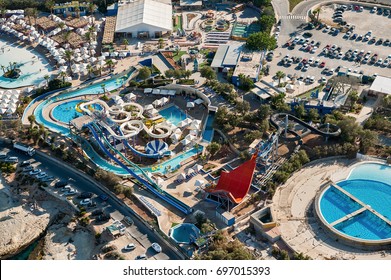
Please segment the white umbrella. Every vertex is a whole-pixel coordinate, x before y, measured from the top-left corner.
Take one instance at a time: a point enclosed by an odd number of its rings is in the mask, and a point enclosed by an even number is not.
[[[193,166],[193,169],[197,172],[202,171],[200,170],[204,167],[203,166],[199,164],[195,164],[197,165]]]
[[[162,186],[162,185],[164,182],[165,181],[161,178],[159,176],[156,180],[156,182],[158,186]]]
[[[162,102],[162,104],[165,104],[170,100],[166,97],[164,97],[160,99]]]
[[[185,174],[182,173],[177,176],[177,180],[185,180],[186,178]]]
[[[102,56],[106,57],[110,56],[110,53],[108,52],[104,52],[103,51]]]
[[[194,186],[199,187],[203,186],[205,182],[203,181],[205,180],[198,179],[198,181],[197,179],[194,185]]]
[[[68,70],[68,66],[63,65],[63,67],[62,65],[59,69],[59,72],[66,72]]]
[[[194,108],[195,106],[194,102],[187,102],[187,103],[186,107],[189,108]]]
[[[195,130],[191,130],[189,133],[190,135],[197,136],[199,132],[199,130],[197,129],[193,129]]]
[[[119,52],[119,57],[123,57],[121,58],[126,57],[126,53],[125,52],[121,52],[120,54]]]
[[[294,85],[290,84],[288,84],[287,83],[286,88],[292,90],[294,89]]]
[[[182,140],[181,143],[185,146],[186,146],[192,142],[188,139],[186,138]]]
[[[130,94],[126,94],[125,97],[127,100],[132,100],[136,98],[136,95],[132,93],[128,93]]]
[[[110,55],[110,57],[114,57],[118,56],[118,52],[112,52]]]
[[[145,106],[144,109],[146,111],[154,109],[153,105],[151,104],[149,104]]]
[[[194,173],[194,170],[191,168],[187,168],[189,169],[185,170],[186,174],[188,175]]]
[[[0,114],[4,114],[7,110],[8,109],[0,107]]]
[[[204,101],[201,99],[199,98],[195,100],[194,103],[198,105],[203,103]]]
[[[104,61],[101,60],[100,59],[97,63],[97,65],[102,66],[103,66],[107,63],[103,60]]]
[[[172,136],[171,134],[170,139],[172,139],[173,143],[177,143],[178,142],[180,138],[180,134],[176,133],[172,134]]]
[[[90,60],[91,63],[93,63],[97,61],[97,58],[95,57],[91,57]]]
[[[151,103],[155,106],[160,106],[162,103],[162,101],[158,99],[157,99]]]
[[[107,58],[103,55],[101,56],[100,57],[99,55],[98,60],[103,61]]]
[[[190,141],[192,141],[196,139],[197,138],[193,135],[189,134],[184,138],[187,139]]]
[[[160,112],[154,108],[148,112],[152,115],[156,115]]]
[[[57,62],[61,65],[62,65],[66,63],[66,61],[62,58]]]

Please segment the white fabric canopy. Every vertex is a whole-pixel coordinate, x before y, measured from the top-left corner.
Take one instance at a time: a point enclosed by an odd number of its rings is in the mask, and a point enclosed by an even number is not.
[[[186,107],[189,108],[194,108],[195,106],[194,102],[187,102],[187,103]]]
[[[198,105],[203,103],[204,101],[201,99],[199,98],[195,100],[194,103]]]

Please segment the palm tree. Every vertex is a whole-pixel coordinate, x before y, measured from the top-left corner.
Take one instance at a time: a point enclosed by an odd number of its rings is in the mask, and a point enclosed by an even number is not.
[[[49,83],[50,76],[46,74],[44,77],[44,79],[46,80],[46,84],[48,87]]]
[[[80,10],[79,6],[75,6],[74,10],[76,14],[76,17],[79,18],[80,16]]]
[[[158,42],[159,46],[159,50],[160,49],[164,48],[164,39],[163,38],[159,38]]]
[[[183,72],[183,76],[187,79],[190,79],[188,78],[192,75],[192,71],[188,70],[186,70]]]
[[[284,78],[286,76],[284,72],[280,71],[278,71],[276,72],[276,76],[279,80],[279,83],[277,84],[280,84],[282,78]]]
[[[35,123],[36,119],[34,114],[28,116],[28,120],[30,124],[30,128],[32,128],[33,124]]]
[[[125,37],[122,42],[124,46],[125,49],[127,49],[127,45],[129,45],[129,43],[127,39]]]
[[[88,11],[90,15],[92,15],[96,9],[96,5],[92,2],[89,2],[87,9],[87,11]]]
[[[72,32],[69,30],[64,32],[63,31],[62,36],[63,42],[66,43],[68,42]]]
[[[63,71],[61,71],[58,75],[59,78],[62,78],[63,83],[65,83],[65,78],[67,75],[67,73]]]
[[[3,72],[4,75],[5,73],[6,66],[2,65],[0,65],[1,68]]]
[[[106,64],[109,68],[111,73],[112,69],[113,65],[114,67],[114,62],[110,59],[106,61]]]
[[[68,66],[70,66],[71,62],[72,59],[74,54],[73,50],[65,50],[64,54],[65,56],[66,61],[68,62]]]
[[[90,64],[88,64],[87,69],[89,78],[91,78],[91,74],[93,73],[94,69],[92,65]]]
[[[65,23],[62,21],[58,23],[57,26],[57,27],[61,29],[61,33],[63,31],[65,27]]]
[[[95,37],[95,33],[97,29],[97,26],[94,24],[93,24],[88,28],[88,32],[90,32],[92,40],[93,40],[97,39]]]
[[[50,10],[51,16],[53,13],[53,9],[55,5],[55,1],[53,0],[46,0],[45,3],[45,7]]]
[[[316,21],[319,22],[319,18],[321,9],[320,7],[318,8],[314,10],[313,10],[312,14],[313,12],[314,18],[316,15]]]

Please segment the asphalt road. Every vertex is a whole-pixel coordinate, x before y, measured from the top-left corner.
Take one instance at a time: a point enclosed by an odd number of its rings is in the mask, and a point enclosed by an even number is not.
[[[92,192],[99,195],[102,191],[97,186],[76,173],[74,173],[67,169],[60,166],[54,161],[40,155],[36,154],[32,157],[27,156],[12,149],[10,149],[7,156],[16,156],[19,158],[19,162],[33,158],[34,160],[33,165],[50,175],[63,179],[68,179],[80,192],[87,191]],[[106,193],[110,196],[107,202],[110,206],[106,207],[105,211],[112,213],[117,211],[124,216],[129,216],[136,222],[127,230],[134,236],[139,236],[144,238],[140,241],[149,252],[151,251],[148,247],[154,242],[158,242],[162,248],[162,253],[156,254],[153,257],[157,259],[165,259],[176,260],[178,258],[172,248],[161,242],[156,233],[142,223],[134,217],[129,208],[118,203],[112,198],[110,193]],[[0,143],[0,151],[9,151],[3,144]]]

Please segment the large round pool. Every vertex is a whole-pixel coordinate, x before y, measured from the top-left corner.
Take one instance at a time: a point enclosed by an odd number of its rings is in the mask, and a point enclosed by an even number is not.
[[[385,164],[369,163],[364,163],[358,165],[352,170],[347,179],[326,187],[321,193],[318,199],[317,212],[323,222],[334,232],[346,239],[355,241],[359,241],[363,244],[380,244],[383,242],[391,242],[391,167]]]
[[[68,102],[62,103],[57,106],[52,110],[52,114],[53,118],[59,121],[67,124],[72,120],[83,115],[80,111],[76,109],[76,106],[80,103],[85,101],[79,100],[74,100]],[[102,110],[102,107],[98,104],[91,104],[92,108],[98,110]]]
[[[171,228],[169,234],[169,235],[176,243],[181,244],[191,244],[191,243],[196,241],[200,235],[200,231],[194,224],[188,223],[182,223]]]

